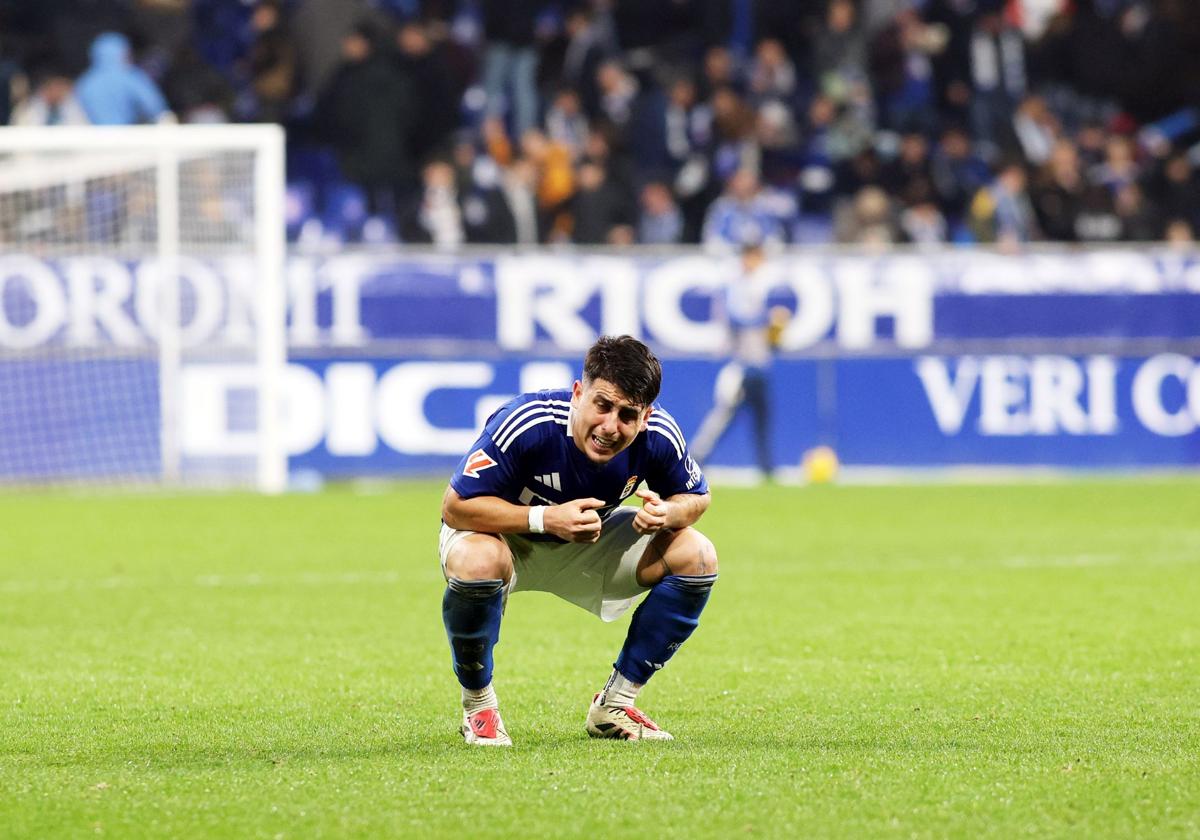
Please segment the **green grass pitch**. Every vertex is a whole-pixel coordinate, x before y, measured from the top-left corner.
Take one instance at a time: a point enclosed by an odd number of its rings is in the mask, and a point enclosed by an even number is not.
[[[720,549],[722,575],[696,636],[642,694],[643,707],[679,739],[669,744],[597,742],[586,738],[582,720],[621,643],[626,620],[609,625],[540,592],[512,597],[497,651],[497,688],[515,749],[468,750],[457,734],[458,694],[440,621],[441,580],[435,554],[440,483],[410,484],[369,495],[342,489],[288,497],[0,495],[0,837],[600,837],[1200,837],[1200,479],[1102,480],[1023,485],[719,489],[702,525]]]

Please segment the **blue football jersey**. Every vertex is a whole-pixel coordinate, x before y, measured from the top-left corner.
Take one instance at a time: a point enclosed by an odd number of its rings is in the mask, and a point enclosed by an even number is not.
[[[603,520],[644,482],[664,499],[680,493],[707,494],[709,486],[697,462],[689,455],[684,437],[674,419],[657,404],[653,406],[646,430],[604,466],[593,462],[576,446],[568,427],[571,391],[564,389],[522,394],[492,413],[471,451],[460,463],[449,483],[460,497],[496,496],[518,505],[555,505],[582,498],[596,498],[607,502],[598,512]],[[559,539],[547,534],[542,539]]]

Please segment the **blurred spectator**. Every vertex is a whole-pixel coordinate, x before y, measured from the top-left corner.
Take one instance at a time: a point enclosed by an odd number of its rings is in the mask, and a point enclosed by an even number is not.
[[[227,78],[231,78],[238,63],[244,59],[256,35],[251,20],[253,13],[252,4],[222,0],[191,0],[185,13],[194,25],[192,45],[199,54],[203,62]],[[128,7],[129,3],[94,3],[86,5],[115,7],[122,6]],[[128,20],[111,27],[128,32]]]
[[[641,210],[638,225],[638,241],[644,244],[655,245],[668,245],[680,243],[683,233],[683,217],[668,187],[660,182],[650,182],[642,188],[640,199]]]
[[[1103,162],[1091,168],[1087,175],[1091,182],[1101,184],[1114,193],[1124,186],[1137,181],[1140,173],[1139,167],[1136,160],[1133,142],[1128,137],[1114,136],[1108,139],[1105,145],[1105,157]]]
[[[1013,109],[1026,93],[1027,79],[1023,40],[1019,31],[1007,24],[1001,11],[1002,4],[994,0],[983,0],[970,43],[970,68],[971,88],[970,113],[972,128],[981,153],[985,159],[997,156],[1003,147],[1009,145]]]
[[[726,183],[737,170],[745,168],[759,171],[759,151],[755,136],[756,112],[730,87],[722,87],[714,91],[711,101],[713,120],[713,144],[711,160],[712,171],[717,181]]]
[[[506,166],[510,164],[514,157],[513,145],[501,119],[497,117],[488,117],[483,120],[480,131],[480,135],[486,152],[501,166]],[[536,135],[544,140],[544,136],[539,132],[527,132],[526,136]]]
[[[900,228],[904,241],[923,247],[931,247],[946,243],[948,236],[948,227],[945,219],[933,201],[923,201],[905,209],[900,216]]]
[[[612,125],[600,119],[589,131],[584,150],[584,160],[602,164],[607,171],[608,177],[627,199],[630,206],[636,202],[635,176],[629,150],[616,144],[616,131]]]
[[[13,92],[14,80],[19,74],[20,69],[16,62],[0,51],[0,124],[8,124],[11,118],[13,109]],[[0,40],[0,50],[6,45]]]
[[[703,74],[700,94],[702,99],[709,99],[716,89],[727,87],[737,90],[741,87],[741,81],[738,77],[733,56],[725,46],[710,46],[704,53],[702,67]]]
[[[435,42],[429,26],[419,20],[409,20],[401,25],[396,35],[396,59],[402,73],[408,80],[415,97],[414,106],[420,117],[413,121],[412,152],[414,159],[421,160],[438,151],[455,129],[459,119],[459,105],[463,92],[456,83],[444,45]]]
[[[990,168],[972,149],[969,137],[961,128],[952,127],[943,132],[937,149],[931,161],[931,171],[935,192],[942,210],[952,225],[964,218],[970,202],[982,187],[992,179]]]
[[[484,54],[484,83],[487,96],[487,111],[490,116],[511,115],[513,130],[518,136],[537,126],[539,106],[536,79],[539,59],[535,41],[535,25],[540,3],[536,0],[488,0],[483,6],[484,29],[487,42]]]
[[[162,80],[163,90],[173,111],[178,114],[181,122],[190,123],[219,123],[229,121],[234,101],[233,90],[226,78],[207,63],[193,46],[185,45],[176,56],[168,71]]]
[[[289,29],[293,36],[298,52],[300,79],[306,100],[314,101],[327,89],[333,76],[344,61],[343,42],[363,21],[371,20],[378,27],[379,21],[372,16],[366,0],[298,0],[290,16]]]
[[[537,174],[536,167],[529,159],[522,157],[514,161],[504,172],[502,179],[502,188],[514,226],[514,243],[521,245],[535,245],[542,240],[542,232],[537,203]]]
[[[571,201],[571,211],[573,219],[572,240],[575,244],[594,245],[612,243],[615,229],[632,224],[632,214],[623,194],[609,178],[609,174],[603,163],[589,160],[584,162],[579,169],[578,189]]]
[[[838,242],[876,247],[895,243],[899,238],[895,223],[893,206],[886,192],[878,186],[865,186],[850,201],[845,203],[839,208],[835,224],[835,234]]]
[[[100,35],[93,41],[91,49],[91,64],[75,85],[75,95],[92,123],[100,125],[126,125],[157,121],[169,115],[166,101],[156,84],[142,71],[131,63],[129,42],[122,34],[107,32]]]
[[[799,172],[796,179],[800,201],[807,213],[831,217],[833,205],[839,186],[838,169],[844,169],[842,184],[849,171],[843,159],[850,145],[839,141],[835,121],[837,113],[835,105],[831,99],[822,94],[814,97],[809,106],[807,136],[801,138],[799,145]]]
[[[1116,213],[1121,222],[1121,239],[1130,242],[1150,242],[1159,240],[1163,236],[1164,228],[1163,223],[1157,211],[1146,202],[1142,189],[1135,181],[1124,185],[1118,189],[1114,202]]]
[[[1048,238],[1060,241],[1073,242],[1080,238],[1077,224],[1083,205],[1086,188],[1075,145],[1071,141],[1063,139],[1055,144],[1049,160],[1039,173],[1035,182],[1032,199],[1040,228]]]
[[[1050,158],[1061,130],[1059,122],[1050,111],[1044,99],[1037,96],[1030,96],[1025,99],[1016,110],[1012,122],[1012,129],[1021,154],[1025,161],[1036,167],[1045,164]]]
[[[455,180],[459,190],[468,191],[479,178],[478,172],[488,168],[496,170],[500,168],[490,154],[481,154],[471,133],[465,131],[457,134],[452,140],[450,160],[455,172]]]
[[[677,76],[668,84],[668,96],[659,125],[655,126],[654,137],[657,150],[647,152],[646,169],[657,170],[671,177],[677,176],[683,167],[706,149],[712,139],[712,112],[708,105],[697,101],[697,89],[693,80],[686,76]],[[704,185],[693,183],[687,191],[691,195]],[[703,177],[707,179],[707,161],[703,165]]]
[[[546,133],[550,140],[566,146],[570,150],[572,161],[577,160],[582,156],[589,131],[588,121],[582,110],[582,105],[578,94],[573,88],[562,88],[556,94],[545,118]]]
[[[564,144],[549,141],[541,131],[530,130],[521,137],[521,156],[526,158],[534,170],[538,211],[540,221],[539,228],[543,233],[543,240],[559,241],[569,238],[571,223],[568,204],[576,189],[576,176],[572,164],[570,151]],[[495,128],[496,123],[490,123],[494,127],[488,131],[494,140],[502,129]]]
[[[1182,219],[1173,219],[1167,224],[1164,239],[1168,243],[1173,246],[1191,247],[1195,245],[1194,229],[1192,224]]]
[[[972,0],[928,0],[925,10],[919,15],[922,21],[935,27],[943,44],[941,49],[929,55],[936,105],[942,119],[956,125],[966,124],[972,97],[971,69],[974,22],[979,6]]]
[[[623,139],[633,116],[635,104],[639,91],[639,84],[635,77],[622,66],[621,62],[612,59],[604,61],[597,69],[596,76],[599,99],[599,115],[616,128]]]
[[[1184,220],[1194,227],[1200,220],[1200,180],[1196,176],[1191,160],[1187,154],[1175,154],[1169,156],[1159,167],[1150,182],[1152,196],[1167,218]]]
[[[452,149],[452,164],[454,172],[455,198],[460,208],[465,238],[468,243],[513,243],[517,241],[516,222],[504,189],[504,171],[489,155],[479,155],[472,140],[466,136],[460,136]]]
[[[564,27],[566,40],[558,78],[562,86],[577,91],[584,113],[592,115],[599,112],[599,93],[596,80],[598,67],[606,56],[618,53],[609,36],[595,18],[594,12],[585,5],[576,7],[567,14]]]
[[[196,16],[191,3],[178,0],[134,0],[126,4],[128,9],[128,25],[109,27],[115,31],[124,31],[131,39],[140,57],[139,64],[153,79],[159,80],[181,50],[193,44],[197,38],[195,23]]]
[[[1024,168],[1017,162],[1009,162],[1002,166],[994,182],[977,193],[970,207],[971,225],[977,241],[997,244],[1010,249],[1032,240],[1037,232],[1033,208],[1026,191],[1027,179]]]
[[[408,81],[388,55],[381,52],[378,29],[364,21],[342,40],[343,61],[320,98],[316,111],[317,123],[327,142],[336,150],[341,175],[367,190],[370,213],[393,215],[402,202],[399,194],[407,188],[414,177],[415,166],[410,146],[413,129],[415,96]]]
[[[13,125],[36,126],[71,125],[84,125],[90,122],[86,113],[74,95],[72,79],[56,69],[46,69],[42,74],[33,93],[14,109],[11,121]]]
[[[837,99],[848,84],[862,80],[866,70],[867,48],[865,34],[858,25],[856,8],[852,0],[829,0],[823,24],[813,48],[813,74],[823,92]]]
[[[923,134],[912,133],[904,135],[900,143],[899,153],[894,160],[886,164],[882,170],[880,183],[885,189],[905,203],[909,204],[932,197],[934,191],[932,180],[928,141]]]
[[[835,163],[854,156],[874,145],[874,113],[869,91],[864,84],[857,84],[846,91],[846,97],[840,101],[824,96],[813,97],[809,113],[814,138],[820,135],[826,153],[831,161]]]
[[[785,241],[785,230],[761,188],[756,174],[751,169],[743,168],[737,170],[729,180],[725,191],[711,206],[704,222],[703,243],[714,252],[729,251],[751,238],[761,239],[765,243],[777,245]]]
[[[1026,38],[1035,41],[1042,37],[1053,20],[1064,12],[1069,0],[1016,0],[1009,5],[1009,12],[1016,20]]]
[[[245,62],[245,74],[248,78],[250,100],[242,106],[240,115],[256,121],[284,123],[288,115],[292,98],[297,90],[298,62],[296,47],[283,18],[282,0],[264,0],[254,7],[251,18],[251,26],[255,35]]]
[[[879,102],[881,124],[894,130],[932,132],[936,124],[933,57],[945,50],[947,35],[944,27],[932,26],[922,21],[914,9],[903,9],[892,23],[877,34],[870,45],[870,65],[871,77]]]
[[[805,161],[805,157],[799,145],[799,131],[790,109],[780,101],[769,101],[762,104],[757,111],[754,137],[759,151],[761,172],[764,182],[777,186],[785,186],[794,184]]]
[[[1079,242],[1117,242],[1122,236],[1122,222],[1116,212],[1112,192],[1102,185],[1094,184],[1086,187],[1076,219],[1075,227]]]
[[[852,196],[867,186],[878,186],[882,180],[883,163],[873,146],[864,149],[837,168],[836,194],[833,198]]]
[[[423,187],[415,204],[403,213],[401,219],[401,235],[405,241],[431,244],[442,249],[453,249],[466,242],[466,233],[453,166],[446,160],[434,160],[426,164],[422,172]]]
[[[749,70],[749,85],[750,93],[758,102],[775,100],[790,102],[796,92],[797,80],[795,67],[785,51],[782,42],[776,38],[766,37],[761,40],[755,50],[755,54]]]
[[[1109,134],[1102,125],[1094,123],[1084,124],[1078,131],[1074,139],[1077,147],[1081,164],[1085,172],[1089,172],[1102,164],[1105,160]]]

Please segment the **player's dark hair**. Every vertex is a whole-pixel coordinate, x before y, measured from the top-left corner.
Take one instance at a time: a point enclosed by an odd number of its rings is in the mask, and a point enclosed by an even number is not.
[[[645,344],[629,335],[616,336],[602,336],[588,351],[584,360],[583,379],[586,384],[599,378],[615,384],[630,401],[640,406],[650,406],[658,396],[661,387],[662,373],[661,364]]]

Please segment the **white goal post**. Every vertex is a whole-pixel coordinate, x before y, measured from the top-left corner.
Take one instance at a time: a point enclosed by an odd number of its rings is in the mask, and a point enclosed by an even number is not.
[[[277,125],[158,125],[121,127],[0,127],[0,485],[150,483],[171,486],[252,486],[266,493],[284,490],[288,475],[282,431],[281,383],[286,367],[284,132]],[[218,447],[194,429],[211,429],[216,416],[225,436]]]

